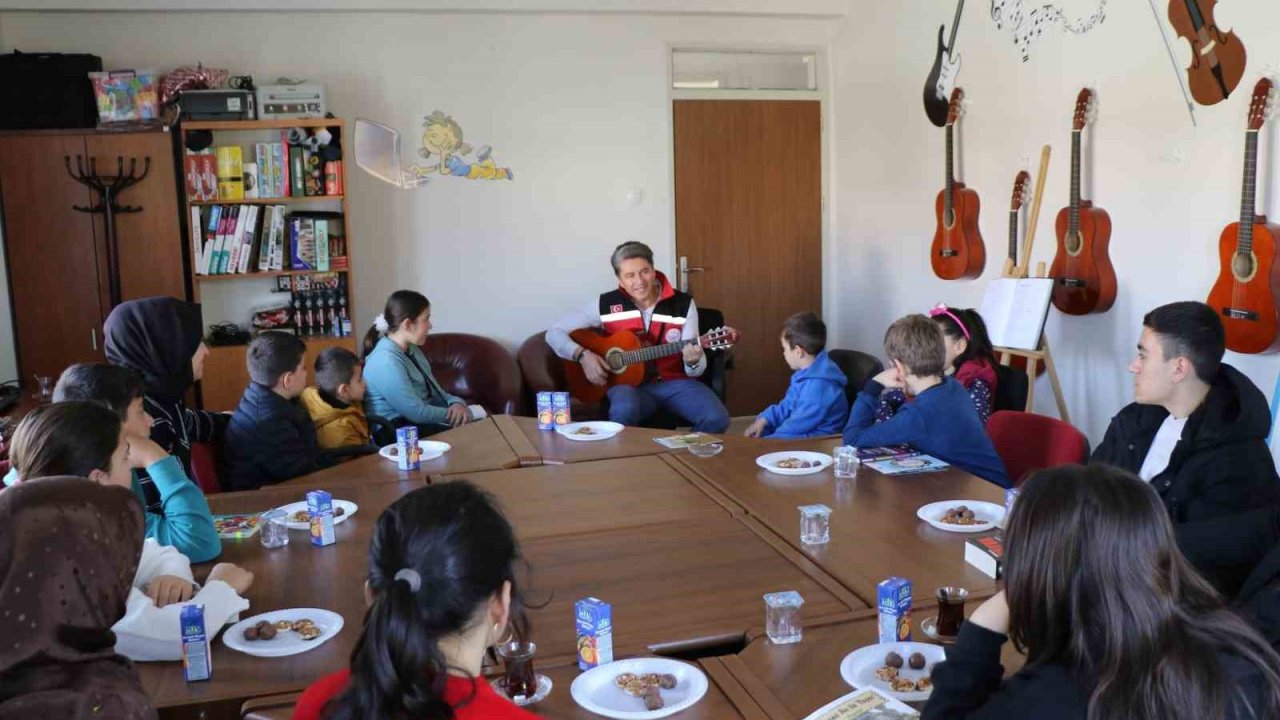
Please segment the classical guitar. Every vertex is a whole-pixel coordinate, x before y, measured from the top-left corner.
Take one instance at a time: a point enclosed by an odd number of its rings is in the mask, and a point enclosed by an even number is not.
[[[626,330],[607,335],[588,329],[571,332],[570,337],[581,346],[602,357],[612,372],[604,386],[595,385],[588,380],[580,364],[572,361],[564,361],[564,368],[570,394],[585,403],[596,403],[603,399],[609,387],[622,384],[634,386],[640,385],[650,374],[653,362],[664,357],[680,354],[685,346],[696,343],[708,351],[729,349],[736,343],[740,335],[738,331],[729,327],[721,327],[709,331],[698,338],[653,345],[632,331]]]
[[[931,122],[936,126],[941,127],[947,123],[949,101],[961,64],[960,56],[954,52],[956,36],[963,7],[965,0],[959,0],[951,30],[949,42],[943,45],[944,26],[939,25],[935,59],[925,84],[923,98],[925,110]]]
[[[1265,77],[1256,84],[1250,105],[1247,124],[1240,219],[1225,228],[1219,239],[1220,272],[1206,302],[1222,316],[1228,349],[1242,353],[1262,353],[1279,350],[1277,299],[1280,295],[1280,266],[1275,262],[1280,240],[1280,226],[1267,222],[1265,215],[1255,215],[1257,148],[1259,132],[1273,106],[1273,82]]]
[[[1191,47],[1191,62],[1186,71],[1191,94],[1197,102],[1203,105],[1211,105],[1226,99],[1236,88],[1243,75],[1246,64],[1246,52],[1243,44],[1233,31],[1222,31],[1216,24],[1213,13],[1216,0],[1170,0],[1168,13],[1171,24],[1179,36],[1187,39]]]
[[[932,268],[938,277],[948,280],[979,277],[985,266],[985,248],[978,226],[980,203],[978,194],[953,178],[953,145],[954,127],[961,112],[963,100],[963,89],[955,88],[952,93],[945,131],[946,137],[946,177],[944,189],[939,192],[935,204],[937,224],[930,254]]]
[[[1018,235],[1020,211],[1025,202],[1030,184],[1030,175],[1025,169],[1017,174],[1013,187],[1009,215],[1009,226],[1006,268],[1016,267],[1018,263]]]
[[[1059,211],[1056,220],[1057,250],[1048,275],[1053,279],[1052,302],[1062,312],[1073,315],[1081,315],[1106,312],[1116,300],[1117,280],[1108,252],[1112,223],[1107,212],[1080,198],[1081,152],[1081,134],[1092,118],[1096,106],[1093,91],[1085,87],[1078,95],[1073,117],[1070,204]]]

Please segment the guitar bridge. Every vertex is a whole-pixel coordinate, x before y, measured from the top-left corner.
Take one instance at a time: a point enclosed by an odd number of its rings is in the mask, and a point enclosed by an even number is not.
[[[1077,288],[1081,288],[1086,287],[1087,284],[1085,280],[1076,278],[1058,278],[1057,282],[1066,287]]]
[[[1257,321],[1259,317],[1258,313],[1245,309],[1230,307],[1223,307],[1221,311],[1223,316],[1232,319],[1239,319],[1251,321]]]
[[[946,258],[957,256],[960,252],[957,250],[953,250],[949,249],[940,251],[940,256]]]

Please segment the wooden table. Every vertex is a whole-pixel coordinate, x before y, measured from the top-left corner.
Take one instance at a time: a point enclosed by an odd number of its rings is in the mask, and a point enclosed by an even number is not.
[[[981,500],[1003,504],[1004,492],[999,486],[958,470],[891,477],[863,468],[855,480],[835,479],[830,468],[812,475],[786,476],[768,472],[755,465],[755,458],[767,451],[808,450],[830,453],[839,440],[813,440],[805,441],[775,441],[767,444],[727,442],[724,452],[711,458],[699,458],[683,452],[672,457],[696,472],[871,604],[875,606],[877,582],[894,575],[911,579],[917,605],[930,598],[936,588],[948,585],[966,587],[975,599],[995,593],[995,581],[963,560],[966,535],[938,530],[915,517],[920,505],[945,500]],[[831,508],[829,544],[809,547],[799,542],[799,505],[824,504]]]
[[[499,426],[518,455],[530,454],[538,456],[543,464],[560,464],[585,462],[608,459],[669,453],[674,451],[658,443],[653,439],[679,434],[672,430],[661,430],[628,426],[616,436],[607,440],[579,441],[568,440],[552,430],[539,430],[536,418],[508,416],[509,421],[499,421]]]
[[[853,690],[841,677],[839,667],[844,657],[858,648],[878,643],[878,628],[875,616],[864,619],[832,623],[806,624],[803,641],[788,645],[774,645],[765,637],[756,638],[739,655],[720,658],[728,670],[774,720],[801,719],[831,701]],[[1006,642],[1001,657],[1007,676],[1021,668],[1026,658]],[[937,614],[932,608],[913,612],[913,641],[929,642],[919,628],[919,621]],[[982,602],[974,600],[967,605],[967,615]]]
[[[690,708],[670,716],[676,720],[769,720],[769,716],[762,711],[733,675],[724,670],[716,659],[702,662],[702,668],[708,675],[709,685],[706,695]],[[539,668],[539,672],[548,676],[554,683],[551,694],[543,701],[529,708],[534,712],[545,717],[578,720],[595,720],[601,717],[582,708],[571,698],[570,687],[574,679],[581,674],[576,665],[547,669]]]
[[[428,439],[450,443],[451,449],[440,457],[422,462],[420,472],[409,474],[401,473],[394,462],[375,454],[348,461],[333,467],[279,484],[279,486],[313,486],[319,483],[350,481],[369,483],[411,480],[420,477],[450,473],[468,473],[507,468],[519,467],[520,460],[499,429],[493,418],[484,419],[434,435]]]

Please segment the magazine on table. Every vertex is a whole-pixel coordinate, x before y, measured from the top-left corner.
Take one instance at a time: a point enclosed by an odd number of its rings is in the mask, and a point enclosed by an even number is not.
[[[259,530],[261,523],[261,513],[244,513],[240,514],[225,514],[213,515],[214,526],[220,538],[231,539],[252,537]]]
[[[718,442],[719,439],[714,436],[705,433],[697,432],[689,433],[662,437],[654,438],[655,442],[668,448],[675,449],[681,449],[686,448],[690,445],[701,444],[711,442]]]
[[[864,463],[864,466],[886,475],[903,475],[937,471],[950,467],[946,462],[925,454],[918,454],[908,457],[893,458]]]
[[[856,448],[856,453],[860,461],[867,463],[879,460],[911,457],[921,454],[918,450],[907,444]]]
[[[811,713],[803,720],[913,720],[919,717],[918,713],[902,702],[890,697],[873,687],[866,687],[843,696]]]

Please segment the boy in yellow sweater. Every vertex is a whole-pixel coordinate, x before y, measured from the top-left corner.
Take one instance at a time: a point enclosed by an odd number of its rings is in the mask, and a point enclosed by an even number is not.
[[[301,395],[301,402],[316,426],[318,443],[323,450],[371,443],[369,426],[363,408],[365,385],[362,374],[362,364],[355,354],[345,348],[331,347],[322,351],[315,360],[315,386],[306,388]]]

